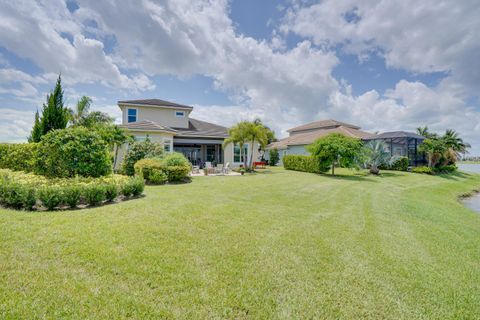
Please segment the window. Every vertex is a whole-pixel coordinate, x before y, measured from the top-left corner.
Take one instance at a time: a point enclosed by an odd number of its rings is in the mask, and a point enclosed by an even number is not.
[[[146,136],[134,136],[134,140],[137,142],[142,142],[146,141]]]
[[[164,146],[164,150],[165,152],[169,152],[171,151],[170,146],[170,140],[164,140],[163,142]]]
[[[183,117],[185,116],[185,112],[183,111],[175,111],[176,118],[177,117]]]
[[[247,158],[248,160],[248,144],[244,144],[243,149],[244,149],[242,153],[240,147],[238,144],[235,144],[234,147],[234,162],[237,163],[243,163]]]
[[[137,120],[137,109],[127,109],[127,122],[129,123],[138,121]]]

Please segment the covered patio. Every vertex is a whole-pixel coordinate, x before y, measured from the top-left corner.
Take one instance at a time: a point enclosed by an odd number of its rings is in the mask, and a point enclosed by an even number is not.
[[[222,164],[224,160],[223,157],[223,151],[222,147],[223,139],[211,139],[183,138],[179,138],[175,137],[173,143],[173,151],[181,153],[195,166],[199,166],[201,168],[205,167],[206,162],[210,162],[214,167],[218,164]]]
[[[418,151],[418,148],[425,139],[425,137],[412,132],[398,131],[393,132],[387,132],[370,136],[362,140],[369,141],[373,141],[377,140],[384,141],[386,145],[386,150],[384,151],[390,152],[390,156],[401,156],[408,157],[410,166],[415,166],[424,165],[426,161],[424,155]]]

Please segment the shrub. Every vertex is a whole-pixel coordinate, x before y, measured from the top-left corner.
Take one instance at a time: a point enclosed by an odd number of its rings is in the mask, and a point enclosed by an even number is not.
[[[38,148],[38,144],[34,143],[24,143],[22,144],[0,144],[0,168],[10,169],[16,171],[23,171],[30,172],[34,170],[35,166],[36,153]]]
[[[147,158],[163,157],[163,146],[160,144],[151,142],[148,138],[146,141],[140,142],[135,142],[130,144],[128,149],[123,160],[123,169],[124,173],[130,176],[134,175],[135,171],[134,166],[138,161]]]
[[[104,185],[100,184],[101,185],[95,184],[90,184],[85,186],[84,191],[84,196],[86,201],[89,205],[93,206],[97,205],[106,199],[106,189]]]
[[[165,155],[165,156],[162,160],[163,164],[166,166],[184,166],[191,167],[191,165],[189,161],[183,154],[176,152],[172,152]]]
[[[403,171],[407,171],[409,166],[409,162],[408,157],[400,156],[395,156],[391,158],[388,169],[389,168],[390,170]]]
[[[130,180],[126,183],[125,183],[122,189],[122,193],[125,197],[136,196],[141,195],[144,190],[144,179],[141,177],[137,177],[129,179]]]
[[[163,168],[162,162],[160,159],[154,158],[152,159],[143,159],[138,161],[134,166],[135,173],[137,176],[141,176],[149,182],[150,182],[151,178],[151,173],[153,169],[158,170],[162,170]]]
[[[17,209],[32,209],[39,200],[47,209],[52,210],[62,204],[65,204],[73,208],[84,199],[89,204],[97,204],[105,200],[114,200],[118,195],[119,189],[123,190],[127,186],[131,195],[138,195],[142,193],[144,188],[144,180],[140,179],[117,175],[98,178],[85,177],[49,179],[43,176],[38,176],[33,174],[16,171],[16,172],[6,169],[0,169],[0,204]]]
[[[455,164],[452,164],[448,165],[440,166],[433,168],[434,172],[439,173],[443,173],[447,174],[455,172],[458,169],[456,165]]]
[[[151,169],[150,173],[149,178],[147,181],[153,184],[163,184],[167,182],[168,181],[168,177],[166,173],[162,170],[158,169]]]
[[[188,175],[193,168],[188,160],[182,153],[173,152],[168,154],[163,158],[162,162],[163,168],[168,178],[168,182],[180,181],[188,177]]]
[[[62,198],[62,189],[58,186],[52,185],[54,186],[45,186],[41,188],[38,192],[38,197],[39,199],[42,203],[48,210],[52,210],[57,207],[59,206],[63,199]]]
[[[319,158],[311,156],[303,155],[285,155],[283,158],[283,164],[285,169],[290,170],[300,171],[314,173],[323,173],[329,170],[329,165],[322,162]]]
[[[278,149],[274,148],[269,150],[269,165],[271,166],[275,166],[279,161],[279,154]]]
[[[82,188],[76,185],[71,185],[73,186],[67,186],[63,187],[63,200],[69,207],[74,208],[77,206],[80,201],[82,193]]]
[[[35,167],[35,173],[51,177],[72,177],[76,176],[91,177],[99,177],[107,174],[111,172],[111,161],[106,143],[100,137],[96,132],[82,127],[76,127],[62,130],[54,130],[42,137],[38,149],[38,154]]]
[[[414,173],[427,174],[433,174],[433,172],[432,168],[423,166],[419,167],[416,167],[412,169],[413,174]]]
[[[112,201],[118,196],[118,188],[116,184],[114,183],[107,183],[109,184],[105,184],[105,196],[106,200],[111,202]]]

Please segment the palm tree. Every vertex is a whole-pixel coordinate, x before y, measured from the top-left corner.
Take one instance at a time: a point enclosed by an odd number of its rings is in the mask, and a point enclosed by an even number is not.
[[[224,140],[223,145],[223,149],[227,145],[231,143],[235,145],[236,144],[238,144],[240,148],[240,159],[241,161],[243,152],[244,148],[245,143],[246,144],[248,140],[247,135],[246,136],[248,123],[247,121],[241,121],[232,127],[228,130],[229,136],[229,137]],[[247,163],[247,161],[246,156],[243,156],[244,167],[246,167]]]
[[[265,148],[269,141],[269,137],[271,137],[271,131],[268,127],[264,126],[260,119],[256,119],[252,122],[247,122],[246,129],[246,135],[251,143],[251,151],[250,155],[249,168],[253,169],[253,157],[255,141],[259,144],[261,149],[265,149]]]
[[[454,151],[459,157],[461,153],[466,153],[467,149],[471,147],[468,143],[464,142],[463,139],[460,138],[458,133],[451,129],[447,129],[445,133],[442,137],[446,147]]]
[[[72,125],[77,126],[75,125],[80,125],[80,124],[84,118],[88,115],[92,100],[90,97],[86,96],[82,96],[78,101],[75,110],[70,110],[71,120]]]
[[[382,164],[386,164],[389,160],[391,158],[390,153],[386,151],[386,145],[384,141],[376,140],[372,140],[366,144],[364,148],[366,157],[365,162],[370,168],[370,173],[378,175],[379,173],[379,168]]]
[[[426,138],[431,139],[436,138],[439,136],[435,133],[431,133],[429,130],[428,126],[423,126],[425,127],[419,127],[416,129],[417,133],[418,134]]]

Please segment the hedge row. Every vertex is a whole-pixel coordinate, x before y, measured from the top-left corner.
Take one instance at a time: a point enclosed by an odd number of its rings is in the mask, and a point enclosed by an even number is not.
[[[323,173],[328,171],[329,167],[322,163],[319,158],[311,156],[303,155],[285,155],[282,160],[285,169],[290,170],[300,171],[314,173]]]
[[[34,171],[36,163],[35,161],[36,157],[36,153],[39,145],[36,143],[24,143],[20,144],[0,144],[0,168],[10,169],[16,171],[23,171],[30,172]]]
[[[433,175],[434,174],[449,174],[454,172],[458,169],[456,165],[454,164],[450,164],[452,165],[438,166],[432,168],[430,167],[421,166],[423,167],[416,167],[412,169],[413,174],[414,173],[429,174]]]
[[[107,145],[97,133],[82,127],[61,130],[54,130],[43,136],[40,143],[10,144],[0,144],[0,168],[18,171],[32,172],[49,177],[60,177],[64,178],[77,176],[92,177],[100,177],[111,173],[112,166]]]
[[[128,177],[116,175],[98,178],[48,179],[44,177],[29,173],[20,172],[16,172],[6,169],[0,169],[0,204],[4,206],[19,209],[33,210],[45,209],[49,210],[69,208],[74,208],[80,205],[88,205],[92,206],[97,205],[117,199],[123,199],[142,194],[144,187],[144,180],[138,177]]]
[[[167,182],[175,182],[185,180],[192,169],[191,165],[187,159],[182,154],[176,153],[171,153],[160,159],[156,158],[138,160],[134,167],[136,175],[144,178],[148,182],[152,184],[163,184]]]

